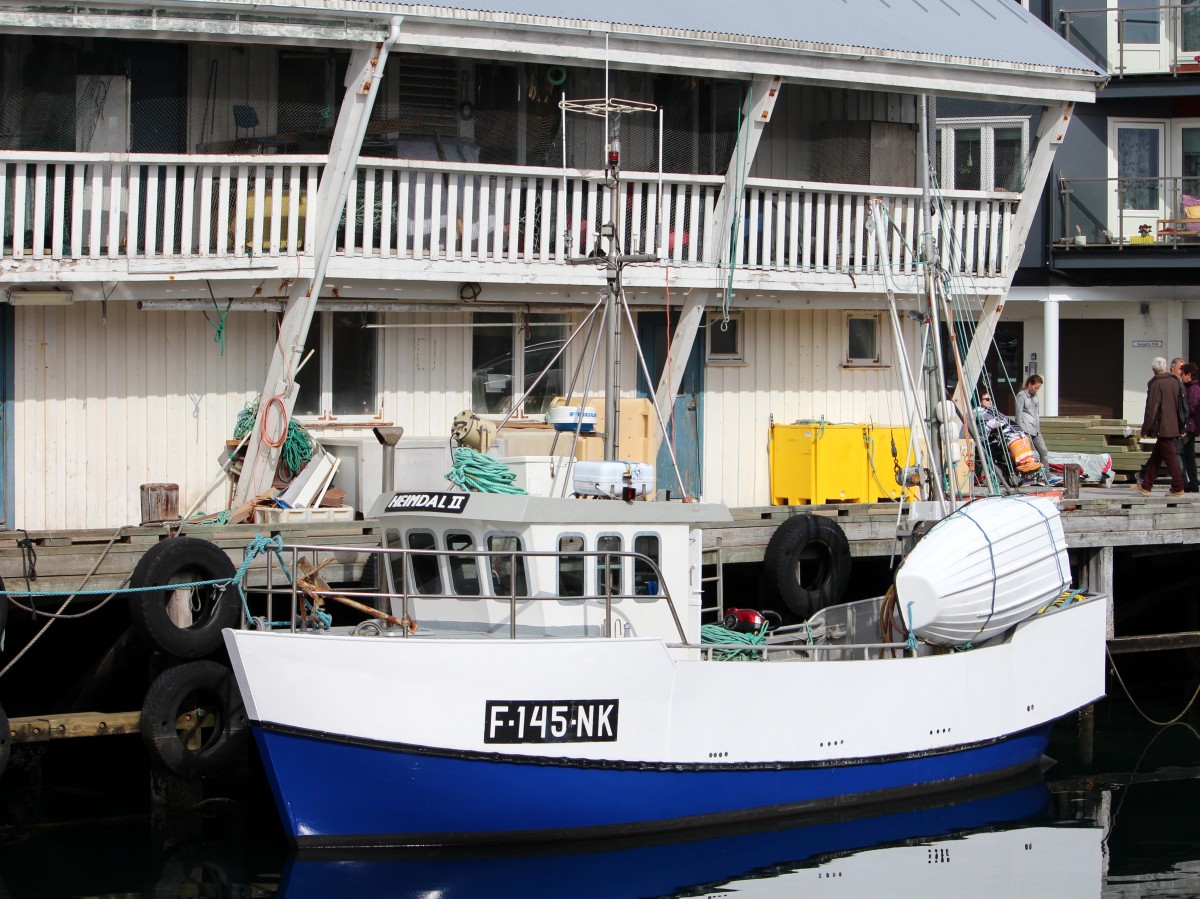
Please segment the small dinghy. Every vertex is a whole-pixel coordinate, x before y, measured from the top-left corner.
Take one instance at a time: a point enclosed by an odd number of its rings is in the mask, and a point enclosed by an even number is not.
[[[930,643],[957,646],[981,643],[1004,632],[1060,596],[1071,584],[1066,540],[1056,505],[1044,497],[1014,495],[986,497],[968,503],[938,522],[907,556],[895,577],[896,594],[905,620],[915,636]]]

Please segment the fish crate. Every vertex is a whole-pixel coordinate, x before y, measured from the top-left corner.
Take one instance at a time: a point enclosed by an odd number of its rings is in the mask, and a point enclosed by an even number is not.
[[[274,524],[308,522],[313,523],[354,520],[355,508],[347,505],[333,507],[285,508],[258,506],[255,511],[255,522],[259,524]]]

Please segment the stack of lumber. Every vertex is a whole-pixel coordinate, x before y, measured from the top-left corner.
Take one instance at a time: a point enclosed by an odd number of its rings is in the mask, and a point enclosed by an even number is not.
[[[1042,435],[1050,452],[1098,454],[1107,453],[1111,456],[1114,476],[1119,480],[1131,480],[1149,457],[1149,450],[1143,450],[1138,440],[1138,431],[1122,419],[1108,419],[1095,416],[1077,416],[1073,417],[1043,417],[1040,422]]]

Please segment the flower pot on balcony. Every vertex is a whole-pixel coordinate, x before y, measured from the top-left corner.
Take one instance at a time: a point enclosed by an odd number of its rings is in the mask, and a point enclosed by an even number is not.
[[[1128,243],[1135,245],[1144,245],[1153,244],[1155,240],[1154,236],[1150,234],[1138,234],[1128,238]]]

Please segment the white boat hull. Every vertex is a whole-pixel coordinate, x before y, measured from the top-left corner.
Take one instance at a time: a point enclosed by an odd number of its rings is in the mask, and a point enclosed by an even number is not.
[[[971,652],[848,661],[715,662],[682,657],[658,638],[504,640],[500,639],[385,638],[226,631],[226,643],[288,833],[300,845],[349,845],[484,841],[671,828],[756,814],[845,805],[1007,773],[1040,761],[1052,721],[1103,696],[1105,603],[1089,599],[1019,624],[1009,639]]]

